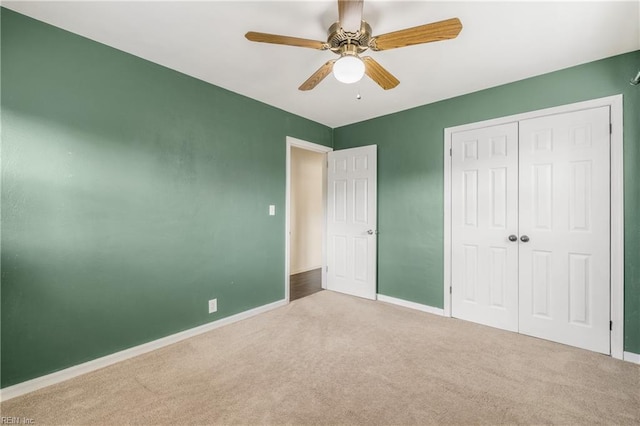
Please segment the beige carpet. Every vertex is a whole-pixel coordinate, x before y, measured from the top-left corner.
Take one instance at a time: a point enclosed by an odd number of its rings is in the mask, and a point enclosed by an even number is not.
[[[86,375],[3,403],[1,415],[33,418],[37,424],[423,424],[496,424],[513,423],[536,424],[640,424],[640,366],[582,350],[457,320],[449,319],[390,305],[323,291],[278,309]]]

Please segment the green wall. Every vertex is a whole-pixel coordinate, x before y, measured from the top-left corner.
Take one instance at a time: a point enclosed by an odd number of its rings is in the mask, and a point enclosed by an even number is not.
[[[1,386],[4,387],[284,298],[285,139],[287,135],[331,146],[332,129],[1,8],[2,143],[1,300]],[[218,298],[219,312],[207,314],[207,299]],[[268,217],[268,204],[275,204],[279,215]]]
[[[622,93],[624,98],[625,238],[625,351],[640,353],[640,243],[640,169],[640,87],[627,83],[640,69],[640,51],[626,54],[462,96],[339,128],[334,129],[334,148],[339,149],[372,144],[378,144],[378,293],[436,307],[443,308],[443,128]]]

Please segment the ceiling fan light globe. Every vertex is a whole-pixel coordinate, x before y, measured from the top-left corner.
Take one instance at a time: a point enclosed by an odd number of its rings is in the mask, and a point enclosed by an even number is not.
[[[343,56],[334,63],[333,68],[333,76],[340,82],[348,84],[357,82],[361,80],[365,73],[365,66],[362,60],[355,56]]]

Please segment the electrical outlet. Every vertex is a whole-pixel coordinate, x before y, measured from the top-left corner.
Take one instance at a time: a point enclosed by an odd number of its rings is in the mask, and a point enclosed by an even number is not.
[[[208,307],[209,313],[213,313],[217,311],[217,299],[218,298],[209,300],[208,305]]]

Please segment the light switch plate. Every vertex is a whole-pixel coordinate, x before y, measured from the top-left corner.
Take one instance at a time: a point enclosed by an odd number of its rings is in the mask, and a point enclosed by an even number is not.
[[[208,303],[209,313],[213,313],[217,311],[217,298],[215,299],[210,299]]]
[[[269,205],[269,215],[271,216],[275,216],[275,205]]]

